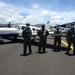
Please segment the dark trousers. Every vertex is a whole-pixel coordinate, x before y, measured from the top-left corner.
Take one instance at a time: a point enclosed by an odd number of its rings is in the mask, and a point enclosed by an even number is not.
[[[61,42],[61,38],[54,38],[54,49],[55,51],[57,47],[58,50],[60,51]],[[56,47],[56,45],[58,42],[58,46]]]
[[[46,40],[40,40],[39,43],[38,49],[40,53],[41,51],[42,47],[43,48],[43,52],[45,52],[46,46]]]
[[[75,40],[72,39],[68,41],[68,46],[67,53],[69,53],[71,44],[73,44],[73,49],[74,47],[73,52],[75,55]]]
[[[28,40],[24,41],[23,48],[24,46],[23,53],[26,54],[27,50],[27,45],[29,49],[29,53],[33,52],[32,51],[31,46],[31,41],[26,41]]]

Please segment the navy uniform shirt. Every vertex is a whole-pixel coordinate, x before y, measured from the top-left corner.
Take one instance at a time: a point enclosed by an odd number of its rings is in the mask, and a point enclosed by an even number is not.
[[[57,31],[57,30],[54,32],[55,38],[61,38],[61,34],[62,35],[60,30]]]
[[[24,39],[30,39],[31,37],[31,35],[32,33],[30,28],[27,28],[23,30],[22,35]]]
[[[46,38],[49,34],[50,33],[46,30],[42,30],[42,29],[38,31],[38,35],[40,38],[41,39],[46,39]]]
[[[75,39],[75,31],[69,30],[68,29],[67,36],[69,39],[70,40],[71,39]]]

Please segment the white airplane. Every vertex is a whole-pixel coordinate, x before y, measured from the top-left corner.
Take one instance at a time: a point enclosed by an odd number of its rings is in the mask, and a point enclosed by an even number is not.
[[[26,29],[26,25],[14,25],[13,27],[7,28],[0,28],[0,37],[2,38],[3,37],[12,37],[17,38],[18,37],[22,37],[22,32],[25,27]],[[34,26],[30,26],[30,28],[32,32],[33,41],[37,40],[36,39],[37,33],[37,31],[41,29],[41,28]],[[49,34],[54,34],[54,32],[49,30]],[[1,39],[2,43],[4,41]],[[46,27],[48,26],[47,24]],[[48,30],[48,29],[47,28],[47,30]]]
[[[66,33],[68,30],[68,28],[62,27],[60,27],[60,31],[61,29],[62,33]]]
[[[22,32],[24,27],[25,29],[26,25],[21,25],[17,27],[15,26],[14,26],[11,28],[0,28],[0,37],[12,37],[17,38],[18,37],[22,37]],[[34,26],[30,26],[30,28],[32,31],[32,35],[34,38],[35,39],[36,34],[37,36],[37,31],[41,29],[41,28],[36,27]],[[2,40],[1,39],[1,41],[2,41]]]

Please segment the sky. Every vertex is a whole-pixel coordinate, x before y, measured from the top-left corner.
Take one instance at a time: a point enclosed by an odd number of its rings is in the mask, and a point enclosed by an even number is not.
[[[63,24],[73,22],[75,22],[75,0],[0,0],[0,23],[9,23],[7,22],[14,23],[29,23],[34,25],[35,24],[43,24],[41,23],[45,24],[48,22],[46,21],[49,21],[51,25]]]

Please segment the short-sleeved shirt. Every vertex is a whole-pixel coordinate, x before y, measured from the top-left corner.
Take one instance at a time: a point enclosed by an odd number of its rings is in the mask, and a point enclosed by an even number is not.
[[[69,30],[68,29],[67,36],[70,38],[75,38],[75,31]]]
[[[42,30],[42,29],[38,31],[38,35],[40,38],[41,39],[46,39],[46,38],[49,34],[50,33],[46,30]]]
[[[30,28],[28,29],[23,30],[22,35],[24,39],[29,39],[30,38],[32,33]]]
[[[56,29],[55,33],[54,31],[55,37],[60,38],[61,36],[62,35],[60,29],[58,32]]]

